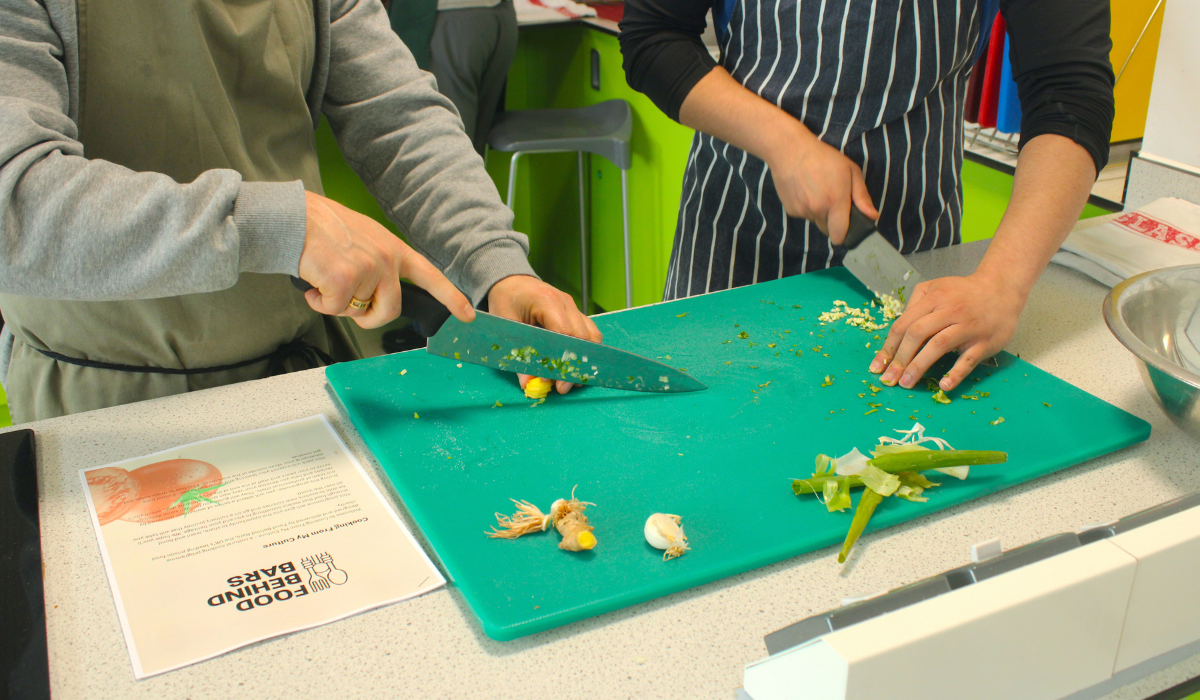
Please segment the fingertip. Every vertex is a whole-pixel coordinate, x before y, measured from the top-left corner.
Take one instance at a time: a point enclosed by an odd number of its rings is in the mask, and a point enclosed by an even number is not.
[[[521,374],[517,375],[520,388],[524,390],[531,378],[531,375]]]
[[[556,389],[559,394],[563,395],[567,394],[571,390],[574,385],[572,383],[558,380],[556,380]]]

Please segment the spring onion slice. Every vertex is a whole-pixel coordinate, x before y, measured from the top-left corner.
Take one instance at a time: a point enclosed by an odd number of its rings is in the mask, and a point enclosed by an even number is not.
[[[900,487],[901,483],[898,477],[882,470],[877,467],[867,464],[863,471],[858,475],[866,488],[877,493],[882,496],[890,496]]]
[[[851,525],[838,558],[838,563],[844,563],[851,549],[864,530],[875,509],[884,497],[872,490],[866,489],[860,498],[859,503],[855,511]]]

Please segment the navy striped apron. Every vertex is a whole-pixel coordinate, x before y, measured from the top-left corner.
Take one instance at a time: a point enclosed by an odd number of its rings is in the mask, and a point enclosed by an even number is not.
[[[961,185],[963,105],[968,74],[995,11],[996,0],[735,0],[716,12],[719,24],[728,16],[728,26],[720,33],[721,65],[741,84],[804,122],[808,129],[861,165],[869,191],[880,212],[879,230],[904,254],[959,242],[962,213]],[[815,224],[787,216],[763,161],[710,135],[696,133],[689,157],[664,299],[680,298],[840,265],[842,261]]]

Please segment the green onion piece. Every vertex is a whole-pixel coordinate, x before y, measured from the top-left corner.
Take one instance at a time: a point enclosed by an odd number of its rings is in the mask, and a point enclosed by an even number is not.
[[[939,389],[933,396],[933,400],[939,403],[944,404],[951,404],[951,399],[947,396],[943,390]]]
[[[929,469],[941,469],[953,467],[1003,463],[1007,461],[1007,453],[998,451],[951,450],[925,450],[911,452],[884,454],[870,460],[869,464],[891,473],[897,473],[905,471],[921,471]]]
[[[826,482],[846,483],[845,488],[848,494],[849,489],[863,486],[862,480],[856,476],[849,477],[834,475],[826,475],[807,479],[794,479],[792,485],[794,494],[798,496],[808,494],[823,494]]]
[[[838,563],[844,563],[851,549],[864,530],[877,505],[882,501],[884,497],[872,490],[866,489],[860,499],[849,530],[838,558]]]
[[[901,483],[898,477],[868,464],[858,475],[861,479],[864,485],[869,489],[876,492],[882,496],[890,496],[898,489]]]
[[[897,490],[894,495],[899,498],[914,502],[927,502],[928,498],[922,496],[924,489],[902,485]]]
[[[827,499],[826,505],[829,512],[845,510],[851,507],[850,488],[850,478],[844,478],[838,481],[838,488],[835,496],[831,499]]]
[[[913,488],[918,488],[925,489],[940,485],[936,482],[929,481],[922,473],[910,471],[908,472],[901,472],[896,475],[903,486],[907,486]]]

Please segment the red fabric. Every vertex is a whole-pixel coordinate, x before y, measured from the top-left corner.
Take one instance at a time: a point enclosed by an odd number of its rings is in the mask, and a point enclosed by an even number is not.
[[[983,51],[972,70],[969,80],[964,105],[964,120],[973,124],[978,124],[983,81],[987,67],[987,52]]]
[[[590,7],[596,11],[599,18],[618,23],[621,21],[624,11],[624,2],[619,3],[603,3],[589,4]]]
[[[998,15],[993,25],[988,47],[986,68],[981,91],[978,119],[979,126],[983,128],[996,128],[1001,74],[1005,44],[1006,23],[1002,15]]]

